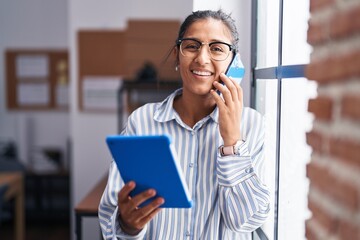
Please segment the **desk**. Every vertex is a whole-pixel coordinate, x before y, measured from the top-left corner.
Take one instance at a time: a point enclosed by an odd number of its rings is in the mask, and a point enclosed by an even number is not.
[[[14,231],[16,240],[23,240],[25,235],[25,224],[24,201],[24,196],[23,177],[22,173],[18,172],[13,172],[9,173],[0,173],[0,185],[7,185],[8,187],[6,191],[4,196],[5,200],[9,200],[13,198],[15,199],[15,216],[14,220],[15,222],[14,227],[15,225]]]
[[[75,232],[76,230],[76,239],[81,240],[82,238],[82,218],[85,217],[98,217],[98,208],[100,201],[102,195],[106,186],[107,182],[107,176],[106,174],[97,184],[81,201],[75,208],[76,227]]]

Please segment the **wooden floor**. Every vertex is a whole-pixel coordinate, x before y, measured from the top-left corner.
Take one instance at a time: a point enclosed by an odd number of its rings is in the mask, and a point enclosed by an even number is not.
[[[26,225],[26,229],[25,240],[65,240],[70,239],[70,223],[62,222],[43,222],[39,221],[31,223],[27,221]],[[2,222],[0,225],[0,240],[14,240],[13,222]]]

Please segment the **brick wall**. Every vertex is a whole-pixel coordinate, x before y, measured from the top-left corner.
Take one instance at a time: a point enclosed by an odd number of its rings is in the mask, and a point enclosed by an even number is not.
[[[310,63],[306,69],[306,77],[311,80],[315,80],[318,84],[318,97],[309,101],[308,109],[314,116],[313,129],[307,133],[307,142],[313,149],[311,160],[307,167],[307,176],[310,181],[310,188],[308,198],[308,206],[312,213],[311,218],[306,221],[306,237],[311,240],[318,239],[335,240],[339,239],[350,240],[360,240],[360,0],[310,0],[310,7],[311,17],[309,21],[308,36],[308,42],[313,48]]]

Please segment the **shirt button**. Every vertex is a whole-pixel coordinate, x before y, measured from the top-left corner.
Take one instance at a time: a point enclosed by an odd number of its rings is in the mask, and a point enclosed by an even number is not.
[[[191,234],[188,230],[186,233],[187,238],[188,237],[192,235]]]
[[[195,135],[195,132],[193,131],[190,133],[193,135]]]
[[[250,173],[253,172],[253,168],[249,168],[245,170],[246,173]]]
[[[194,165],[194,163],[189,163],[189,167],[192,168]]]

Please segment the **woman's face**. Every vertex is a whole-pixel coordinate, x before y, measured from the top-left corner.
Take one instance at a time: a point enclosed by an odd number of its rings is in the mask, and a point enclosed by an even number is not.
[[[209,54],[209,49],[208,45],[202,45],[201,49],[197,55],[193,57],[184,56],[180,53],[178,53],[180,74],[183,82],[183,91],[187,91],[197,95],[207,95],[213,87],[213,81],[219,81],[219,75],[225,72],[232,59],[232,53],[229,54],[228,58],[222,61],[216,61],[212,59]],[[215,41],[219,41],[232,44],[231,34],[226,25],[224,25],[221,21],[210,18],[208,19],[200,20],[193,23],[186,31],[183,38],[193,38],[205,43],[210,43]]]

